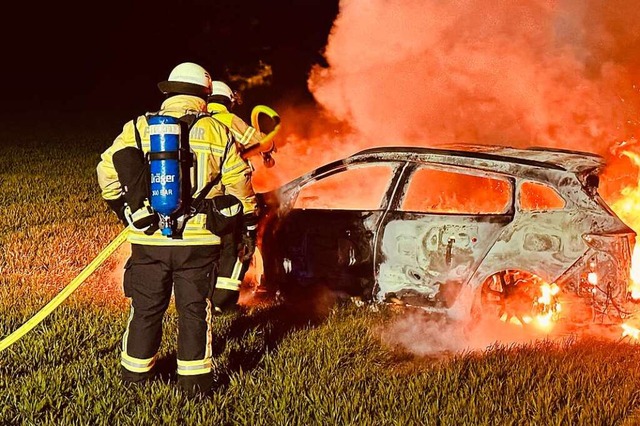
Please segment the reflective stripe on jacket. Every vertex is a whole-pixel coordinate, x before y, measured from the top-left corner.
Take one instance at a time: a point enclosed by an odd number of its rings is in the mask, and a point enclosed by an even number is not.
[[[193,197],[197,197],[202,188],[222,171],[221,181],[209,191],[208,198],[225,193],[236,196],[242,203],[245,213],[256,213],[256,200],[251,181],[251,169],[246,160],[242,159],[235,144],[230,145],[222,165],[225,149],[230,140],[226,127],[210,117],[206,116],[196,122],[190,132],[190,146],[196,157],[198,175],[193,177],[192,184],[197,189]],[[132,121],[128,121],[110,147],[102,153],[100,162],[97,167],[98,182],[105,200],[113,200],[121,197],[122,189],[112,159],[115,152],[126,147],[136,147],[135,133]],[[129,242],[138,244],[171,246],[180,245],[211,245],[220,244],[220,238],[206,229],[206,215],[198,214],[187,222],[182,239],[174,239],[163,236],[159,230],[150,236],[135,230],[129,233]],[[177,95],[164,100],[159,114],[169,115],[177,118],[189,113],[206,112],[206,102],[198,97],[186,95]],[[141,137],[143,150],[145,154],[149,151],[149,130],[146,118],[142,116],[136,118],[136,125]]]

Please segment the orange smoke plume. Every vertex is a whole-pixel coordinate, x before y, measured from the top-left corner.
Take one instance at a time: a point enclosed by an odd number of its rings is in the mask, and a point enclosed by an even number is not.
[[[308,82],[318,101],[328,110],[351,124],[361,136],[361,146],[404,144],[428,146],[444,143],[467,142],[523,146],[540,145],[604,153],[614,141],[625,140],[636,130],[640,101],[633,79],[638,75],[640,27],[640,11],[633,1],[616,2],[615,8],[605,1],[574,2],[570,1],[521,1],[517,2],[462,0],[448,2],[403,0],[389,1],[343,0],[326,49],[328,68],[314,67]]]
[[[318,104],[311,106],[276,105],[284,126],[278,140],[277,166],[268,170],[256,163],[258,188],[267,190],[327,162],[369,147],[385,145],[408,145],[431,146],[447,143],[499,144],[524,147],[534,145],[583,150],[605,155],[614,143],[631,139],[637,131],[640,102],[637,85],[640,74],[640,10],[633,0],[608,1],[535,1],[459,0],[447,2],[432,0],[342,0],[324,53],[328,67],[314,66],[307,82]]]

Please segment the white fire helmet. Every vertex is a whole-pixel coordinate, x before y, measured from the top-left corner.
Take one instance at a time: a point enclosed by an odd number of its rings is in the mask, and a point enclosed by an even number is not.
[[[200,65],[190,62],[185,62],[174,67],[166,81],[158,82],[158,87],[163,94],[170,94],[170,93],[200,96],[207,96],[211,94],[211,78],[209,73]]]
[[[211,96],[221,95],[226,97],[232,102],[236,102],[236,95],[229,86],[225,83],[221,81],[212,81],[211,86]]]

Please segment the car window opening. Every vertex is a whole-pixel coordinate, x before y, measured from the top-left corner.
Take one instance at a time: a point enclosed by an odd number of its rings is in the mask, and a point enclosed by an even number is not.
[[[555,189],[547,185],[538,182],[526,181],[520,186],[519,199],[520,210],[528,211],[537,210],[559,210],[564,208],[566,204],[565,200],[561,197]]]
[[[400,210],[405,211],[435,213],[467,214],[476,215],[504,214],[509,211],[512,204],[512,187],[510,182],[505,179],[427,168],[419,168],[412,175],[408,184]]]
[[[380,209],[385,195],[393,176],[395,165],[384,165],[377,164],[349,168],[305,185],[300,191],[294,205],[294,209],[323,209],[346,210],[358,210],[363,211]]]

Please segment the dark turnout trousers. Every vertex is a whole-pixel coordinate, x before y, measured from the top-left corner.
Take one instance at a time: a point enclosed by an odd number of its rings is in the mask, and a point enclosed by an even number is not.
[[[178,315],[178,339],[177,348],[178,382],[187,389],[196,387],[206,391],[213,385],[211,342],[212,336],[211,326],[212,306],[210,301],[212,290],[211,282],[214,266],[220,255],[220,246],[152,246],[132,244],[131,256],[125,266],[124,283],[125,295],[131,298],[131,310],[126,331],[123,337],[121,361],[124,380],[132,382],[144,380],[151,376],[162,336],[162,321],[173,291]]]

